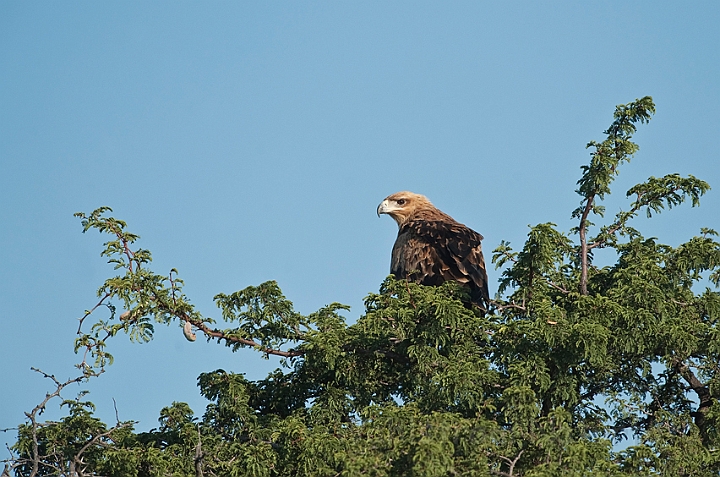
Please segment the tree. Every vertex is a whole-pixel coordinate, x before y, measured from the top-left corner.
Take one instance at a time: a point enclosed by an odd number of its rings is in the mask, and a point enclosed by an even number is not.
[[[603,142],[590,142],[591,158],[578,182],[579,206],[572,214],[579,224],[566,235],[549,222],[531,227],[525,245],[517,252],[504,242],[494,252],[493,261],[501,270],[499,291],[488,314],[462,305],[465,291],[453,283],[429,288],[389,277],[365,300],[366,310],[356,323],[348,325],[340,313],[348,308],[336,302],[306,316],[297,312],[274,281],[214,297],[228,326],[222,329],[188,303],[175,269],[166,276],[152,272],[150,251],[132,248],[137,236],[127,231],[125,222],[107,216],[108,207],[79,215],[85,231],[95,229],[110,236],[103,253],[120,273],[106,281],[98,291],[99,301],[81,320],[75,347],[83,355],[78,380],[95,379],[113,359],[107,350],[108,340],[124,332],[134,340],[151,340],[154,323],[182,322],[189,340],[197,333],[234,351],[248,347],[280,358],[281,367],[259,382],[220,369],[202,374],[198,380],[201,394],[212,401],[200,418],[183,402],[162,409],[159,429],[137,434],[128,421],[109,427],[92,416],[92,403],[66,399],[70,415],[58,422],[37,423],[36,414],[53,396],[48,396],[20,427],[6,469],[18,475],[199,476],[207,475],[254,476],[557,476],[717,476],[720,472],[719,406],[720,346],[717,322],[720,310],[720,246],[710,228],[675,248],[661,243],[629,225],[639,213],[655,214],[689,200],[694,207],[710,186],[699,179],[672,174],[648,180],[629,189],[629,208],[604,222],[602,202],[622,164],[629,161],[639,147],[631,140],[638,124],[648,122],[656,109],[650,96],[617,107]],[[593,251],[602,248],[614,250],[616,260],[606,267],[593,264]],[[91,318],[103,309],[109,313],[86,329]],[[64,384],[55,381],[59,396]]]

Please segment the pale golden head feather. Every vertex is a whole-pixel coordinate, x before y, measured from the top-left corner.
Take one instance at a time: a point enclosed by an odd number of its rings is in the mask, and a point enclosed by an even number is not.
[[[402,191],[391,195],[384,199],[377,208],[377,215],[386,214],[391,216],[397,223],[400,227],[409,220],[417,219],[432,220],[454,221],[451,217],[437,209],[425,196],[407,191]]]

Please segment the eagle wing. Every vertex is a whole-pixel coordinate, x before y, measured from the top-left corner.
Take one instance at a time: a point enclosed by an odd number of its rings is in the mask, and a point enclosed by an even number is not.
[[[467,285],[470,289],[472,302],[487,310],[489,298],[487,275],[481,247],[482,235],[457,222],[416,220],[404,223],[400,230],[392,252],[391,273],[400,278],[406,278],[424,285],[437,285],[450,280]]]

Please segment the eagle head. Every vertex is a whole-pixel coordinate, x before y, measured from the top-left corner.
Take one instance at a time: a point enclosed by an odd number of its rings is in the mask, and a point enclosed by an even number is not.
[[[398,192],[387,197],[380,203],[377,209],[377,214],[388,214],[396,221],[399,227],[401,226],[419,210],[430,209],[435,209],[431,203],[425,196],[406,191],[402,192]]]

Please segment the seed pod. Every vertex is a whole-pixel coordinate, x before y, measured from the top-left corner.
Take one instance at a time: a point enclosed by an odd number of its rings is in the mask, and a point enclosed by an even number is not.
[[[192,330],[192,326],[190,322],[189,321],[185,321],[183,328],[183,333],[185,337],[187,340],[192,342],[196,340],[196,335]]]

